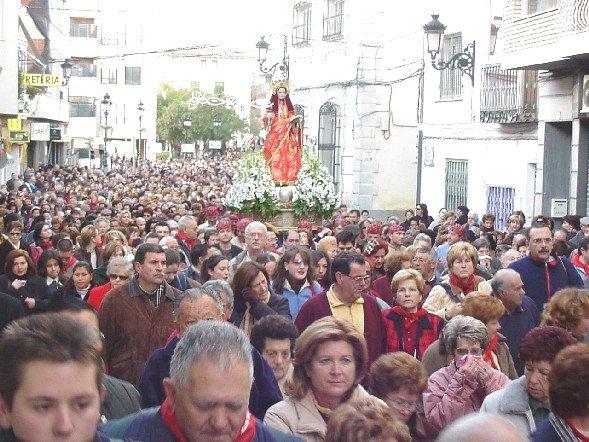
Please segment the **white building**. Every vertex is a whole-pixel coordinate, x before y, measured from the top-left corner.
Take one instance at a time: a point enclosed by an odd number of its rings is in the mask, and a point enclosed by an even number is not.
[[[558,207],[561,213],[578,214],[584,216],[589,213],[588,197],[589,193],[588,177],[589,147],[589,4],[582,0],[555,0],[542,2],[519,0],[505,0],[504,52],[500,62],[507,68],[520,69],[539,69],[538,96],[538,141],[534,152],[537,159],[537,171],[534,183],[534,206],[537,212],[549,215]]]
[[[402,15],[396,3],[371,0],[361,2],[340,0],[314,0],[306,2],[291,1],[293,18],[290,60],[291,100],[300,113],[304,113],[306,135],[317,147],[321,156],[333,175],[343,202],[352,208],[367,209],[378,216],[380,211],[401,213],[415,204],[416,178],[416,137],[418,90],[421,68],[421,37],[416,32],[419,15],[404,6]]]
[[[419,126],[419,186],[417,199],[426,203],[434,216],[442,206],[454,211],[461,204],[480,214],[491,212],[497,216],[496,228],[505,226],[507,216],[514,210],[522,210],[528,217],[542,211],[534,197],[537,191],[536,176],[538,170],[537,97],[537,72],[533,70],[512,71],[502,61],[505,33],[506,19],[503,15],[503,0],[492,0],[488,2],[477,2],[476,8],[469,0],[437,2],[432,14],[439,14],[439,21],[446,25],[440,58],[446,61],[473,43],[469,50],[474,56],[473,79],[456,69],[434,70],[426,47],[424,51],[425,65],[423,91],[423,121]],[[423,16],[423,24],[432,19]]]

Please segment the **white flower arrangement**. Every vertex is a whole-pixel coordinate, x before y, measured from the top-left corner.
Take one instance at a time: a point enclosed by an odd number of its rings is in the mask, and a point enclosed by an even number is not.
[[[302,158],[302,167],[298,174],[297,179],[293,193],[292,206],[296,217],[300,218],[312,213],[316,214],[324,218],[330,218],[339,205],[339,200],[332,177],[327,168],[322,162],[317,153],[304,150]]]
[[[222,201],[225,206],[232,211],[250,215],[254,213],[258,213],[265,217],[269,217],[274,215],[280,211],[280,205],[278,197],[278,191],[273,182],[271,172],[266,163],[266,159],[260,149],[254,148],[246,151],[242,157],[239,166],[233,179],[232,185]]]

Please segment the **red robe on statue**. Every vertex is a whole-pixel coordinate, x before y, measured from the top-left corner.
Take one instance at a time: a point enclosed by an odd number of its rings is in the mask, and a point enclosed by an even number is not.
[[[274,114],[271,118],[266,114],[263,119],[264,126],[271,125],[264,143],[264,147],[263,151],[268,165],[272,173],[273,182],[277,185],[292,185],[296,182],[298,174],[301,168],[302,140],[302,126],[294,111],[288,111],[287,104],[283,101],[278,102],[278,112]]]

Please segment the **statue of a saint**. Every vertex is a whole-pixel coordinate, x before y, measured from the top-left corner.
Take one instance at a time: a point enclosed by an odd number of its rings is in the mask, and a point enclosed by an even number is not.
[[[271,97],[271,102],[262,121],[267,133],[263,150],[267,163],[271,171],[274,183],[279,186],[295,184],[301,166],[302,144],[302,117],[296,115],[288,93],[288,86],[286,82],[280,82],[276,86]]]

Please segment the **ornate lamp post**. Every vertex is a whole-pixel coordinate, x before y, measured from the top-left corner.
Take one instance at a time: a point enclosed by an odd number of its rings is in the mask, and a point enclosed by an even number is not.
[[[277,67],[281,70],[283,75],[288,81],[289,75],[289,62],[287,41],[287,35],[281,34],[283,38],[283,55],[282,60],[275,63],[271,66],[263,66],[267,60],[267,56],[268,50],[270,45],[266,42],[264,36],[261,37],[259,42],[255,45],[258,50],[258,56],[259,68],[262,73],[266,74],[270,73],[274,73]]]
[[[72,72],[73,64],[70,59],[66,59],[61,65],[63,76],[62,86],[64,86],[68,85]]]
[[[139,121],[139,139],[137,157],[139,161],[144,160],[145,153],[143,148],[142,131],[143,131],[142,124],[142,119],[144,111],[145,110],[143,102],[140,99],[140,101],[137,108]]]
[[[101,103],[103,110],[104,117],[105,121],[104,132],[104,149],[105,153],[104,158],[101,158],[102,166],[106,166],[106,157],[108,153],[107,149],[108,135],[108,131],[109,127],[108,124],[108,120],[109,112],[111,104],[111,96],[106,92]]]
[[[470,77],[472,85],[474,85],[475,44],[475,41],[468,44],[462,52],[455,54],[446,62],[441,59],[436,60],[441,50],[444,32],[446,28],[438,19],[439,15],[434,14],[431,21],[422,27],[427,38],[428,52],[431,57],[432,66],[437,70],[443,70],[448,68],[454,70],[459,69],[462,74],[466,74]]]

